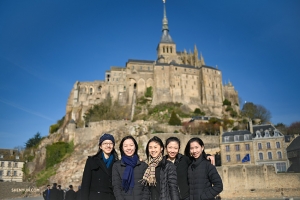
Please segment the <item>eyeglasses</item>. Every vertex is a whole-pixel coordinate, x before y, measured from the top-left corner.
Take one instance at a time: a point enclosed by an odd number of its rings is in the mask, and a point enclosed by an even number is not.
[[[114,144],[112,143],[102,143],[102,145],[107,146],[112,146]]]

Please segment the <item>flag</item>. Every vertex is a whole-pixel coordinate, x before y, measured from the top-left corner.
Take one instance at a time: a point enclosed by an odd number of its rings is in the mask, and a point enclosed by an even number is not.
[[[242,163],[250,161],[250,154],[246,154],[246,156],[242,159]]]

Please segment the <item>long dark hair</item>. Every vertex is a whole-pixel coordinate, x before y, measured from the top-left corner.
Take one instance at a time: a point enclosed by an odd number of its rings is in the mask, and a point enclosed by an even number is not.
[[[188,142],[185,148],[184,154],[190,158],[193,158],[190,153],[190,145],[192,142],[196,142],[202,147],[204,147],[204,143],[203,142],[200,138],[196,137],[192,138],[188,141]],[[202,154],[205,159],[207,158],[206,154],[203,148]]]
[[[159,144],[162,148],[162,155],[164,151],[164,146],[162,141],[159,137],[155,136],[151,138],[148,142],[146,148],[146,153],[148,161],[149,159],[149,155],[150,157],[149,150],[149,148],[148,150],[150,142],[155,142]]]
[[[180,142],[179,138],[175,137],[170,137],[166,140],[165,145],[166,149],[167,147],[167,145],[171,142],[177,142],[179,146],[179,150],[180,148]]]
[[[125,140],[130,139],[132,140],[135,146],[135,150],[134,154],[139,155],[137,154],[138,150],[138,145],[136,141],[133,136],[129,135],[130,136],[125,136],[121,141],[119,147],[119,149],[122,157],[123,156],[125,155],[123,148],[123,144]]]

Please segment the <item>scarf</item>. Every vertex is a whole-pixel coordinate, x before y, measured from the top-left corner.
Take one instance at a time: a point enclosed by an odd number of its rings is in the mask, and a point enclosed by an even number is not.
[[[142,183],[142,184],[151,186],[155,186],[156,185],[155,170],[155,169],[158,165],[162,159],[163,157],[161,153],[158,157],[154,158],[150,157],[148,164],[148,167],[145,172],[143,176]]]
[[[122,177],[122,187],[127,194],[127,192],[128,190],[133,188],[134,186],[134,168],[136,165],[138,160],[138,156],[136,154],[132,157],[130,157],[123,155],[125,156],[122,156],[121,160],[126,166],[125,170]]]
[[[109,157],[109,158],[106,159],[103,152],[102,153],[102,157],[105,164],[107,168],[109,168],[113,160],[114,157],[111,153]]]

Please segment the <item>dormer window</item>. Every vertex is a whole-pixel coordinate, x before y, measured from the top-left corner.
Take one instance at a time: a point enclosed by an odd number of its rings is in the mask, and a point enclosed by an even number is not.
[[[250,134],[245,134],[244,136],[244,140],[250,140]]]
[[[270,135],[269,130],[265,130],[265,136],[263,137],[270,137]]]
[[[19,158],[19,156],[16,156],[17,161]]]
[[[261,133],[258,129],[256,132],[256,137],[259,138],[261,137]]]
[[[3,158],[3,155],[0,155],[0,158]]]
[[[229,142],[229,136],[225,136],[224,138],[224,142]]]
[[[235,135],[234,137],[234,141],[239,141],[239,135]]]

